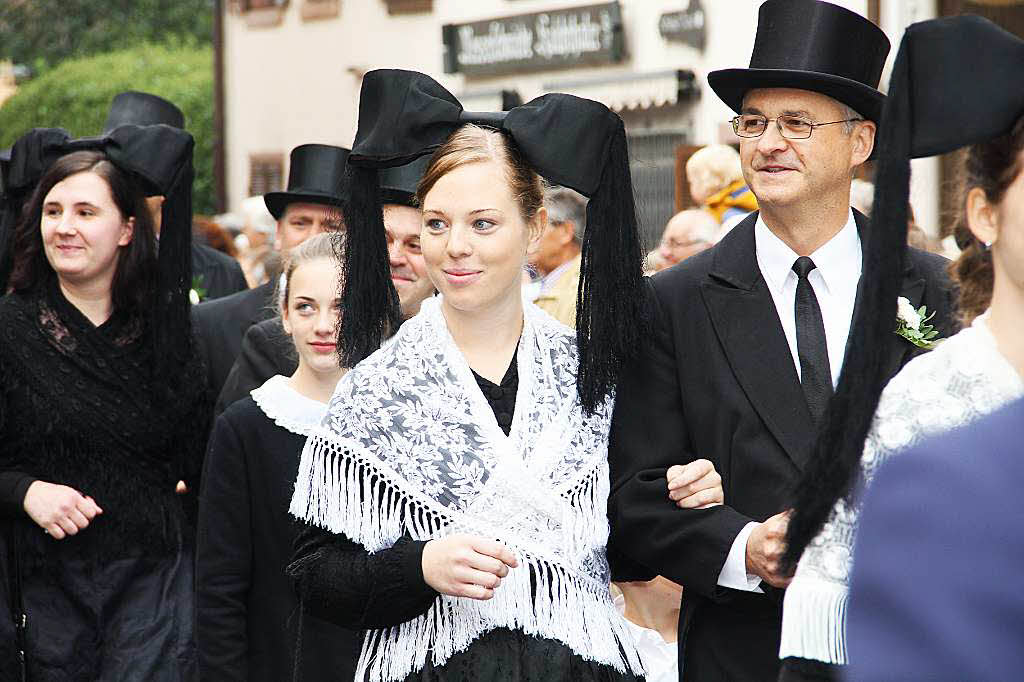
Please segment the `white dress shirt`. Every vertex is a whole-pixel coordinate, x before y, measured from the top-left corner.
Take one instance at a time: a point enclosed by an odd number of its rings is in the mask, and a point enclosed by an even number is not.
[[[614,599],[615,606],[626,622],[637,648],[646,673],[645,682],[678,682],[678,647],[677,642],[667,642],[663,639],[658,631],[641,626],[625,618],[625,597],[620,593]]]
[[[856,299],[857,288],[862,268],[861,241],[851,209],[846,224],[834,237],[809,256],[817,268],[807,275],[820,307],[824,326],[833,387],[837,384],[843,361]],[[796,289],[799,278],[791,268],[799,256],[768,228],[759,214],[754,229],[757,263],[771,295],[787,341],[798,378],[801,373],[796,335],[795,308]],[[757,522],[751,522],[744,527],[734,540],[718,580],[720,586],[741,590],[760,592],[760,577],[746,573],[746,543]]]

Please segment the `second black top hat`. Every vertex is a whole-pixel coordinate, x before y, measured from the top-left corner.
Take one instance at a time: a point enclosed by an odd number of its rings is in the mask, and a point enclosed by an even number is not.
[[[322,204],[338,206],[346,199],[348,193],[344,186],[346,167],[349,151],[345,148],[320,144],[305,144],[294,148],[291,153],[287,189],[283,191],[271,192],[263,196],[268,209],[275,219],[280,219],[288,204],[297,202]]]
[[[184,116],[181,110],[168,100],[152,94],[135,91],[126,91],[114,96],[103,130],[104,134],[122,125],[137,125],[141,126],[163,124],[180,129],[184,129]]]
[[[745,93],[754,88],[791,88],[814,91],[831,97],[851,107],[864,117],[878,123],[885,98],[877,88],[890,46],[888,38],[878,26],[856,13],[836,5],[818,0],[768,0],[760,6],[757,30],[749,67],[719,70],[708,74],[709,85],[730,108],[740,114]]]
[[[381,195],[381,203],[386,204],[397,204],[415,207],[417,187],[432,158],[428,155],[402,166],[386,168],[379,171],[379,179]]]

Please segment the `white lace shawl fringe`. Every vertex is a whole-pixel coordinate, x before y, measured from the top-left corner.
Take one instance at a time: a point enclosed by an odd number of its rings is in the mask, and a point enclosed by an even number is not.
[[[881,462],[930,435],[948,431],[993,411],[1021,394],[1024,387],[1016,373],[999,352],[986,324],[987,314],[976,319],[972,326],[947,339],[934,351],[911,361],[886,387],[865,444],[865,458],[861,464],[868,483]],[[846,621],[850,559],[844,559],[839,573],[833,559],[830,580],[821,564],[841,546],[848,558],[853,549],[856,519],[845,520],[851,513],[856,515],[860,510],[839,499],[822,530],[805,552],[785,596],[779,658],[799,657],[840,665],[848,664]],[[898,446],[886,444],[881,434],[894,415],[912,418],[913,430]],[[943,412],[929,394],[917,395],[925,390],[940,391],[950,397]]]
[[[796,576],[787,589],[784,601],[784,617],[793,619],[800,624],[800,628],[787,628],[783,630],[779,658],[796,657],[816,660],[838,665],[848,665],[846,630],[846,617],[849,594],[847,586],[809,577]]]
[[[434,665],[442,665],[488,631],[504,627],[563,643],[584,659],[610,666],[618,671],[643,675],[643,667],[625,620],[616,610],[606,586],[550,557],[513,547],[520,565],[510,571],[489,601],[439,596],[426,614],[394,627],[367,631],[356,678],[392,682],[424,667],[428,653]],[[290,511],[294,516],[351,538],[372,552],[389,547],[406,531],[417,541],[446,536],[449,531],[482,533],[489,529],[461,528],[457,520],[426,497],[408,489],[399,490],[396,476],[389,476],[380,461],[360,456],[350,444],[339,444],[321,430],[310,438],[303,451]],[[577,519],[581,526],[607,523],[599,478],[604,471],[599,467],[585,474],[563,495],[579,510],[589,510],[594,518]]]

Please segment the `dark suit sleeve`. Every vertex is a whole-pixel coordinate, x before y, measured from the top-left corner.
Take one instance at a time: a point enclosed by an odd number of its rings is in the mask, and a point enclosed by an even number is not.
[[[609,443],[611,491],[609,501],[611,534],[609,554],[615,578],[619,580],[646,579],[659,574],[709,597],[722,595],[717,580],[735,537],[750,520],[726,505],[700,510],[680,510],[668,496],[666,473],[669,467],[702,458],[702,454],[691,452],[677,363],[679,355],[675,347],[669,319],[652,285],[647,284],[654,315],[652,337],[635,361],[625,368],[618,387]]]
[[[274,357],[274,346],[268,337],[263,325],[257,324],[248,329],[243,339],[240,353],[229,373],[217,400],[215,414],[219,415],[233,403],[247,396],[254,389],[260,386],[276,374],[277,364]]]
[[[233,680],[248,680],[247,602],[251,579],[252,538],[251,533],[249,479],[243,443],[230,422],[223,416],[217,420],[208,453],[199,508],[196,568],[196,637],[202,679]]]
[[[311,525],[303,525],[296,540],[292,562],[288,568],[306,613],[339,626],[357,630],[395,626],[413,619],[427,612],[439,594],[426,584],[422,572],[422,554],[425,543],[402,537],[390,548],[371,554],[348,539]]]
[[[1024,513],[1019,496],[1024,470],[1019,464],[1021,425],[1005,428],[1024,415],[1018,404],[1017,411],[994,416],[999,426],[986,419],[960,432],[944,434],[890,460],[881,468],[864,501],[855,555],[848,626],[852,680],[999,680],[1019,678],[1024,661],[1020,638],[1024,619],[1024,593],[1019,589],[1020,569],[1024,564],[1024,545],[1021,541]],[[996,436],[1001,425],[1006,431]]]

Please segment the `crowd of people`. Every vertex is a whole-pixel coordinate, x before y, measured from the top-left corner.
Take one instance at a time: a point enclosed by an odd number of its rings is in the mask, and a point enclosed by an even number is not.
[[[1024,417],[1024,96],[1004,79],[1024,65],[1024,42],[985,20],[970,16],[914,23],[901,40],[887,95],[877,89],[890,45],[883,31],[859,15],[822,0],[767,0],[761,7],[750,67],[711,72],[708,85],[731,109],[740,147],[706,146],[685,167],[695,206],[671,217],[657,250],[643,254],[623,121],[598,102],[551,93],[505,112],[471,113],[429,75],[378,69],[364,75],[352,149],[309,143],[292,149],[286,189],[246,200],[236,225],[192,216],[192,138],[174,104],[147,93],[121,93],[98,136],[74,139],[64,129],[32,129],[0,156],[0,588],[0,679],[43,681],[130,680],[613,681],[1012,679],[1022,663],[1024,607],[1012,585],[1023,553],[1024,513],[1011,488],[1024,477],[1020,448]],[[961,149],[954,260],[915,247],[908,196],[910,159]],[[873,161],[874,190],[858,199],[852,178]],[[968,91],[952,102],[948,81]]]

